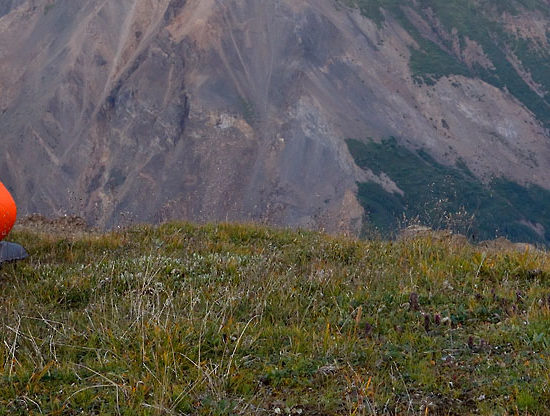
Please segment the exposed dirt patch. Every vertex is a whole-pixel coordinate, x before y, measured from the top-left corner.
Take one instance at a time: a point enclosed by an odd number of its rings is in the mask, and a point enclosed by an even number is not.
[[[89,234],[94,233],[95,230],[89,226],[83,218],[76,216],[65,216],[54,218],[48,218],[39,214],[32,214],[17,221],[14,230],[19,231],[29,231],[41,234],[54,235],[58,237],[81,236],[85,234]]]

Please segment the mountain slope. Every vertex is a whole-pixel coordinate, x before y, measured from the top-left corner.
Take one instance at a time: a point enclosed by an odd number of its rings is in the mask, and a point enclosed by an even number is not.
[[[168,219],[262,221],[277,224],[359,233],[365,218],[369,221],[368,204],[359,204],[357,183],[377,184],[390,195],[406,194],[389,175],[357,163],[345,142],[349,137],[366,143],[395,137],[399,146],[414,152],[422,150],[447,168],[462,162],[483,188],[499,177],[523,186],[530,184],[546,188],[550,182],[550,151],[546,117],[547,67],[543,64],[549,21],[542,2],[506,2],[468,2],[471,14],[455,13],[458,2],[422,1],[399,2],[387,0],[346,2],[327,0],[274,1],[246,0],[82,1],[78,6],[68,0],[39,0],[16,3],[0,19],[0,69],[2,146],[0,176],[15,193],[22,214],[38,211],[45,214],[80,213],[94,224],[108,226],[136,221],[160,221]],[[545,232],[534,218],[513,218],[522,222],[544,241]],[[488,28],[473,32],[471,26],[483,23]]]

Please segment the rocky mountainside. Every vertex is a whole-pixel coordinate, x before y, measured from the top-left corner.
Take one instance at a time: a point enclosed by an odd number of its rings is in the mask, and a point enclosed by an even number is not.
[[[93,224],[106,227],[137,221],[156,222],[176,218],[197,221],[264,221],[272,224],[321,228],[333,232],[361,233],[367,223],[388,231],[403,214],[438,226],[460,217],[470,232],[485,237],[503,233],[515,239],[549,242],[550,220],[545,214],[550,192],[550,59],[550,2],[546,0],[122,0],[10,0],[0,5],[0,178],[14,193],[22,214],[37,212],[47,215],[80,214]]]

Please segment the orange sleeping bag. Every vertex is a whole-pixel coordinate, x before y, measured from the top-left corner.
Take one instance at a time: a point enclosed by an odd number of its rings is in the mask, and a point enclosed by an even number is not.
[[[10,193],[0,181],[0,240],[4,239],[7,234],[9,233],[15,222],[17,210],[15,202],[12,197]]]

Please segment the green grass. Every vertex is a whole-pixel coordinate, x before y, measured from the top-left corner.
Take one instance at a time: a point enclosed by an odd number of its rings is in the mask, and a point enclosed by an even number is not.
[[[122,414],[127,415],[202,414],[206,415],[257,414],[355,415],[384,414],[544,414],[550,405],[548,379],[550,360],[550,266],[546,252],[488,252],[472,246],[427,238],[399,242],[359,241],[300,231],[277,230],[253,226],[168,224],[158,227],[138,227],[116,233],[66,238],[20,231],[9,237],[28,248],[30,259],[0,268],[0,414]]]
[[[355,140],[347,140],[348,147],[358,166],[364,169],[369,169],[378,175],[383,172],[389,176],[404,193],[404,195],[386,192],[378,183],[358,183],[358,198],[367,213],[367,224],[375,227],[386,236],[394,234],[407,221],[417,221],[437,229],[449,229],[466,235],[475,240],[492,239],[502,235],[514,241],[520,241],[546,245],[550,243],[550,191],[537,186],[523,186],[502,178],[497,178],[487,185],[483,184],[462,164],[453,167],[441,165],[423,151],[416,153],[397,144],[395,139],[391,138],[380,143],[372,141],[362,142]],[[527,221],[542,225],[546,231],[544,235],[540,235],[526,225]]]

